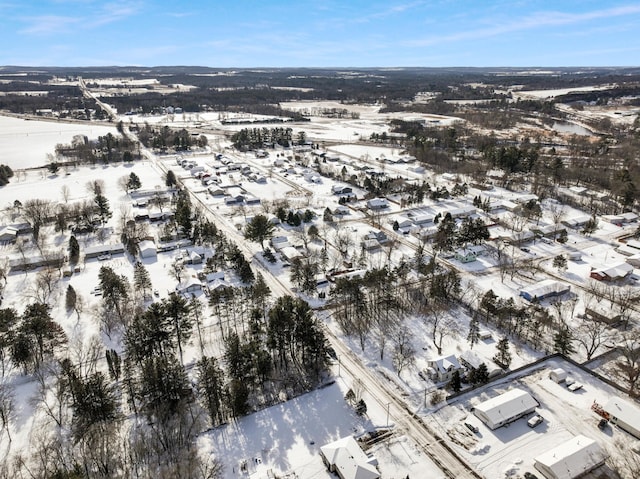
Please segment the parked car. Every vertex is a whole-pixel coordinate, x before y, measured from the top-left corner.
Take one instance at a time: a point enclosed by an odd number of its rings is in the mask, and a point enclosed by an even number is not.
[[[535,415],[527,421],[527,425],[532,428],[536,427],[537,426],[543,422],[543,417],[539,415]]]
[[[107,253],[106,254],[102,254],[97,257],[97,258],[99,261],[103,261],[111,259],[111,255]]]
[[[568,389],[573,392],[583,388],[583,384],[575,382],[574,383],[568,386]]]
[[[529,472],[525,472],[524,474],[524,478],[527,479],[538,479],[538,476],[534,474]]]
[[[478,427],[470,423],[466,422],[464,424],[468,429],[474,433],[478,433],[479,431]]]
[[[604,418],[601,418],[598,423],[598,427],[600,430],[604,430],[608,424],[608,420]]]

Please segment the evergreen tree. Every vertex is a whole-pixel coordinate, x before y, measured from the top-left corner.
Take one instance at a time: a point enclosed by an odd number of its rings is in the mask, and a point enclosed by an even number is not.
[[[133,278],[135,290],[142,293],[143,297],[146,297],[152,286],[151,278],[148,271],[142,263],[136,263],[134,270],[134,274]]]
[[[69,240],[69,261],[71,264],[75,264],[79,261],[80,249],[79,244],[76,238],[72,235]]]
[[[478,368],[474,370],[473,379],[472,384],[486,384],[489,379],[489,375],[487,366],[483,361]]]
[[[174,172],[172,170],[168,170],[166,174],[165,183],[167,187],[172,188],[176,186],[177,186],[177,179]]]
[[[193,325],[193,319],[189,313],[187,299],[173,291],[163,302],[163,306],[166,314],[170,320],[173,330],[174,336],[178,350],[180,362],[183,362],[183,345],[188,341],[191,336]]]
[[[190,236],[192,232],[192,212],[189,194],[183,190],[178,191],[175,214],[175,221],[182,229],[183,235]]]
[[[434,249],[440,251],[451,251],[456,243],[457,233],[456,224],[450,213],[447,213],[439,224],[434,240]]]
[[[111,379],[115,381],[119,380],[121,373],[121,359],[117,352],[113,349],[105,350],[105,357],[107,362],[109,374]]]
[[[204,356],[197,364],[198,374],[198,390],[213,425],[217,425],[221,424],[226,420],[227,412],[228,394],[224,382],[224,375],[222,370],[219,366],[216,358]]]
[[[570,330],[567,325],[562,325],[554,336],[554,352],[559,353],[563,355],[568,356],[576,352],[575,348],[572,343],[573,341],[573,336]]]
[[[126,185],[128,191],[135,190],[133,191],[140,189],[142,185],[141,184],[140,178],[134,172],[130,172],[129,178]]]
[[[251,241],[255,241],[260,243],[262,249],[264,250],[264,241],[272,236],[275,229],[275,225],[269,221],[269,219],[264,215],[256,215],[246,226],[244,234],[245,238]]]
[[[113,215],[110,209],[108,199],[101,194],[97,194],[94,199],[94,202],[98,211],[98,214],[103,224]]]
[[[461,377],[460,373],[457,369],[452,376],[451,384],[452,390],[457,393],[461,390]]]
[[[65,304],[67,311],[71,312],[74,308],[75,309],[77,298],[77,296],[74,288],[70,285],[68,285],[68,287],[66,291],[65,300]]]
[[[553,258],[553,266],[557,268],[559,270],[565,270],[567,267],[567,260],[565,256],[563,255],[559,255]]]
[[[476,316],[471,318],[469,325],[469,332],[467,337],[467,341],[469,342],[471,350],[475,346],[473,345],[477,344],[480,338],[480,333],[479,322]]]
[[[507,337],[503,336],[499,341],[496,346],[497,351],[493,359],[494,361],[504,369],[508,368],[511,362],[512,358],[511,354],[509,350],[509,342]]]

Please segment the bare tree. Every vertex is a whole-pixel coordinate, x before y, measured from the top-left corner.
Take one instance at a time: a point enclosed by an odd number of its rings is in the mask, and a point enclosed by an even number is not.
[[[626,332],[618,344],[618,349],[622,356],[617,360],[615,364],[618,368],[619,374],[627,384],[628,392],[630,395],[635,396],[637,383],[640,378],[640,338],[633,332]]]
[[[397,331],[395,338],[395,344],[393,356],[393,362],[397,372],[399,378],[401,373],[405,367],[414,364],[415,360],[415,350],[411,342],[412,334],[407,327],[403,325]]]
[[[93,180],[86,183],[86,190],[91,194],[96,195],[94,196],[101,195],[102,195],[105,189],[105,184],[103,180],[99,179],[95,180]]]
[[[429,328],[432,341],[437,350],[439,356],[442,354],[442,344],[445,337],[456,337],[458,330],[458,326],[454,319],[448,314],[449,308],[443,302],[433,299],[425,308],[426,315],[423,320]]]
[[[602,344],[606,343],[612,336],[612,335],[608,328],[606,323],[594,320],[585,320],[575,330],[574,338],[585,351],[587,361],[589,361],[598,350]]]
[[[36,199],[29,199],[31,200],[26,200],[23,206],[23,214],[32,226],[34,240],[37,242],[39,237],[41,227],[45,225],[49,220],[53,218],[54,207],[52,202],[48,200]]]
[[[70,190],[69,186],[65,184],[66,185],[62,185],[61,189],[61,193],[64,203],[67,203],[70,197]]]

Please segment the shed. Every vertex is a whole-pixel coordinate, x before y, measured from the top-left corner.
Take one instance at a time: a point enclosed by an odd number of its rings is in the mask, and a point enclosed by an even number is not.
[[[377,462],[374,458],[367,455],[360,447],[356,441],[351,435],[320,447],[320,454],[324,463],[330,472],[336,473],[342,479],[379,479],[380,475],[375,466]]]
[[[584,475],[605,463],[606,458],[605,454],[596,441],[587,437],[582,435],[578,435],[542,454],[534,459],[534,467],[539,471],[548,479],[573,479]]]
[[[153,258],[157,257],[157,249],[155,244],[153,241],[145,240],[140,242],[138,246],[141,258]]]
[[[637,404],[627,401],[617,397],[614,397],[608,401],[604,407],[604,409],[610,416],[610,422],[631,434],[640,440],[640,409]]]
[[[0,244],[7,244],[14,243],[17,238],[17,230],[9,226],[1,229],[0,232]]]
[[[474,407],[473,413],[492,430],[514,421],[534,411],[539,404],[529,393],[520,389],[513,389],[484,402]]]
[[[294,247],[292,246],[286,246],[280,250],[280,253],[286,261],[292,261],[295,259],[302,257],[302,253]]]
[[[551,370],[549,374],[549,378],[553,381],[557,383],[560,383],[565,381],[567,377],[567,373],[564,369],[560,368],[556,368],[556,369]]]

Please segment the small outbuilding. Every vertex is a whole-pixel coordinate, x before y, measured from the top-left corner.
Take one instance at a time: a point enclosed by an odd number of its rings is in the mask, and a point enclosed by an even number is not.
[[[520,389],[513,389],[493,398],[488,400],[478,405],[473,409],[473,413],[492,430],[494,430],[504,425],[512,422],[522,417],[535,411],[539,404],[529,393]]]
[[[587,437],[582,435],[578,435],[543,454],[534,459],[534,467],[539,471],[548,479],[574,479],[584,475],[604,464],[606,458],[605,454],[596,441]]]
[[[157,258],[157,250],[156,246],[154,242],[149,240],[145,240],[140,242],[138,246],[141,258]]]
[[[567,371],[561,368],[557,368],[552,370],[551,370],[549,374],[549,378],[553,381],[557,383],[560,383],[565,381],[567,377]]]

